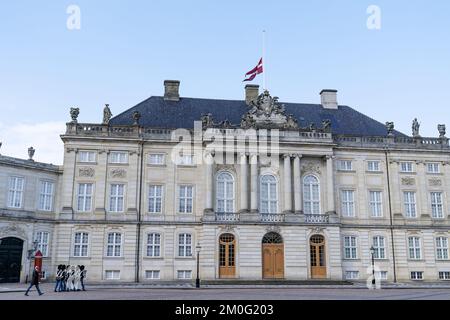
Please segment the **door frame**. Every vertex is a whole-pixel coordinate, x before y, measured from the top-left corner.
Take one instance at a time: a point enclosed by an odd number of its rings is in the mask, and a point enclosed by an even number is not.
[[[328,252],[327,248],[328,240],[325,234],[321,233],[312,233],[308,236],[307,240],[307,244],[308,252],[307,250],[308,270],[308,277],[313,280],[328,279],[329,277],[329,259]],[[323,237],[324,241],[324,247],[325,273],[324,277],[321,278],[317,277],[313,277],[312,273],[311,256],[311,238],[315,236],[319,236]]]
[[[22,241],[22,247],[20,259],[20,263],[19,280],[17,283],[21,283],[24,282],[24,278],[28,271],[28,265],[26,262],[26,257],[27,249],[26,251],[27,245],[27,240],[20,236],[15,234],[11,234],[13,235],[7,235],[3,237],[0,238],[0,241],[4,239],[10,238],[14,238],[18,239]]]
[[[236,235],[232,232],[224,232],[219,234],[217,241],[218,247],[218,257],[217,261],[218,273],[218,278],[221,279],[233,279],[237,277],[237,242]],[[221,236],[228,234],[229,234],[233,236],[234,251],[234,274],[229,276],[221,276],[220,256]]]
[[[263,280],[266,279],[270,280],[271,279],[285,279],[286,272],[285,267],[285,245],[284,240],[280,233],[271,231],[269,231],[264,234],[261,240],[261,273],[262,271],[261,277]],[[282,273],[281,277],[265,277],[264,274],[264,245],[277,245],[282,248],[282,260],[283,264]],[[264,242],[265,237],[270,234],[276,234],[279,238],[281,242]],[[271,257],[274,259],[274,256]]]

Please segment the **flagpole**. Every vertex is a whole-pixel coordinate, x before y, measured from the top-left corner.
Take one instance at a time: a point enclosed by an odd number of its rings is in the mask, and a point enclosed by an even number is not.
[[[265,48],[266,36],[266,32],[267,31],[263,30],[263,44],[262,51],[263,69],[263,91],[267,89],[266,86],[266,71],[267,73],[266,65]]]

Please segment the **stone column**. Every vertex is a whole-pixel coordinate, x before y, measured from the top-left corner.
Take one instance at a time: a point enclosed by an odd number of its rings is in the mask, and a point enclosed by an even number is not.
[[[294,156],[293,168],[294,174],[294,209],[296,213],[300,213],[303,209],[302,204],[302,186],[300,166],[301,165],[300,160],[302,156],[298,154]]]
[[[205,158],[206,164],[206,196],[205,211],[209,212],[213,212],[213,160],[214,162],[213,157],[211,153],[208,153]]]
[[[283,155],[284,159],[284,211],[287,212],[291,212],[292,210],[292,195],[291,184],[292,186],[291,179],[291,163],[290,158],[292,157],[288,154],[284,154],[286,155]]]
[[[240,160],[241,190],[240,195],[241,193],[241,204],[240,208],[241,212],[249,210],[248,209],[248,171],[247,160],[247,156],[245,153],[241,153],[240,156]]]
[[[326,156],[327,178],[327,213],[336,213],[335,204],[334,184],[334,180],[333,161],[334,157],[332,156]]]
[[[258,171],[257,169],[258,159],[256,154],[252,154],[250,157],[251,175],[251,212],[257,212],[258,210],[258,198],[257,194],[258,190]]]

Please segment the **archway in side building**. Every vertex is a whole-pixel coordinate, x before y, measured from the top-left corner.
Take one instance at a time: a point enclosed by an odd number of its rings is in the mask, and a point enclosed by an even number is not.
[[[219,278],[234,278],[236,273],[236,267],[235,250],[236,244],[234,235],[229,233],[224,233],[219,238]]]
[[[0,239],[0,283],[11,283],[20,281],[21,264],[22,258],[23,244],[23,240],[16,238],[10,237]]]
[[[280,279],[284,278],[284,245],[282,237],[277,233],[273,232],[269,232],[263,237],[262,242],[262,263],[263,279]]]
[[[327,272],[326,268],[325,249],[325,240],[324,236],[320,235],[313,235],[310,239],[310,259],[311,279],[321,279],[326,278]]]

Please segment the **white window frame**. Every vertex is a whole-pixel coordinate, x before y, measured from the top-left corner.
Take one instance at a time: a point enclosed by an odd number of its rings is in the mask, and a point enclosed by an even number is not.
[[[145,278],[149,280],[159,280],[160,278],[160,270],[145,270]],[[152,276],[149,276],[150,275]],[[155,276],[156,275],[158,276]]]
[[[353,161],[351,160],[338,160],[338,170],[341,171],[353,171]]]
[[[386,238],[383,236],[377,235],[372,238],[372,243],[374,250],[374,259],[379,260],[387,259],[386,258]]]
[[[40,191],[38,203],[38,210],[43,211],[52,211],[53,205],[54,186],[54,182],[53,181],[41,180],[40,183]]]
[[[23,177],[14,176],[10,176],[8,182],[8,201],[7,206],[10,208],[14,208],[19,209],[23,207],[23,199],[25,182],[25,178]]]
[[[414,172],[414,167],[413,162],[409,161],[403,161],[399,163],[400,168],[400,172],[405,173],[410,173]]]
[[[163,210],[164,187],[164,186],[160,184],[151,184],[149,185],[148,198],[148,212],[154,214],[161,214]],[[160,189],[160,195],[156,194],[158,189]]]
[[[341,206],[342,216],[344,217],[353,218],[356,216],[355,211],[355,190],[347,189],[342,189],[341,192]]]
[[[321,193],[320,182],[319,178],[314,175],[306,175],[303,179],[303,208],[305,214],[321,214]],[[307,181],[310,177],[315,180]],[[314,196],[316,187],[317,197]],[[308,196],[309,193],[309,198]]]
[[[432,191],[434,192],[430,192],[431,210],[432,214],[432,218],[439,219],[443,219],[444,217],[443,196],[443,192],[437,191]]]
[[[120,280],[121,271],[119,270],[105,270],[105,280]],[[108,275],[109,273],[111,276],[110,278]]]
[[[350,280],[355,280],[359,279],[359,271],[355,270],[349,270],[345,271],[345,279]]]
[[[449,260],[449,253],[448,238],[443,236],[439,236],[435,238],[436,250],[436,260],[440,260],[444,261],[445,260]]]
[[[110,151],[108,159],[109,159],[109,163],[114,164],[128,164],[128,152],[124,151]]]
[[[89,233],[83,231],[79,231],[74,234],[73,251],[73,257],[89,257]],[[80,238],[78,242],[77,240],[77,235],[80,234]],[[83,254],[84,249],[85,247],[85,254]]]
[[[278,214],[278,180],[274,175],[270,174],[265,174],[260,176],[260,193],[259,191],[260,197],[260,214]],[[263,197],[263,192],[264,188],[268,194],[266,198]],[[269,180],[266,179],[271,179]]]
[[[193,166],[194,164],[194,155],[192,154],[188,154],[186,155],[180,155],[178,159],[177,165],[184,166]]]
[[[178,257],[192,257],[192,248],[193,238],[192,234],[188,233],[179,233],[178,236],[178,247],[177,254],[178,252]]]
[[[125,184],[121,183],[112,183],[110,184],[109,205],[109,212],[118,213],[124,212],[125,196],[125,188],[126,190]]]
[[[192,279],[192,270],[177,270],[177,279]],[[181,275],[183,276],[180,276]]]
[[[165,154],[163,153],[150,153],[148,156],[148,164],[151,165],[164,165],[165,163]],[[158,161],[152,161],[154,160],[156,160]],[[161,160],[162,161],[159,161],[157,160]]]
[[[348,236],[344,236],[343,242],[344,246],[344,259],[349,260],[354,260],[358,259],[358,244],[357,237],[355,236],[350,235]]]
[[[409,236],[408,239],[408,256],[410,260],[421,260],[422,258],[422,252],[421,241],[420,237],[416,236]]]
[[[434,174],[439,174],[440,172],[440,164],[435,162],[430,162],[426,164],[427,166],[427,173]]]
[[[179,213],[192,214],[194,209],[194,186],[192,185],[179,185],[178,190],[178,211]],[[190,191],[190,197],[189,194],[189,189]]]
[[[107,235],[107,241],[106,256],[109,257],[121,257],[122,255],[122,245],[123,237],[122,233],[118,232],[108,232]]]
[[[422,280],[424,280],[423,273],[423,271],[411,271],[410,274],[410,279],[413,280],[417,281]]]
[[[156,232],[151,232],[147,234],[146,255],[148,257],[161,257],[162,246],[161,244],[162,236],[160,233]]]
[[[417,209],[416,196],[416,192],[414,191],[404,191],[403,194],[403,199],[405,215],[408,218],[417,218]]]
[[[230,172],[226,171],[222,171],[217,174],[216,181],[216,212],[223,213],[235,213],[235,181],[234,177]],[[223,195],[218,191],[221,189],[223,190]],[[220,187],[220,184],[223,184],[223,187]],[[222,207],[221,202],[223,205]]]
[[[97,152],[93,151],[82,150],[78,152],[78,162],[85,163],[95,163],[96,161],[96,153]]]
[[[383,217],[383,195],[382,191],[376,190],[370,190],[369,193],[369,205],[371,216],[375,218],[379,218]]]
[[[439,271],[438,274],[439,281],[440,280],[446,281],[450,280],[450,271]]]
[[[92,210],[92,205],[94,184],[92,183],[78,183],[77,190],[77,211],[80,212],[91,212]],[[81,207],[80,204],[80,200],[81,202]],[[89,191],[89,187],[90,185],[90,189]]]
[[[381,172],[381,162],[378,160],[368,160],[367,163],[367,171],[370,172]]]
[[[41,251],[43,257],[48,257],[49,255],[49,249],[50,237],[50,233],[47,231],[38,231],[37,233],[36,231],[36,236],[35,238],[38,243],[37,249]]]

